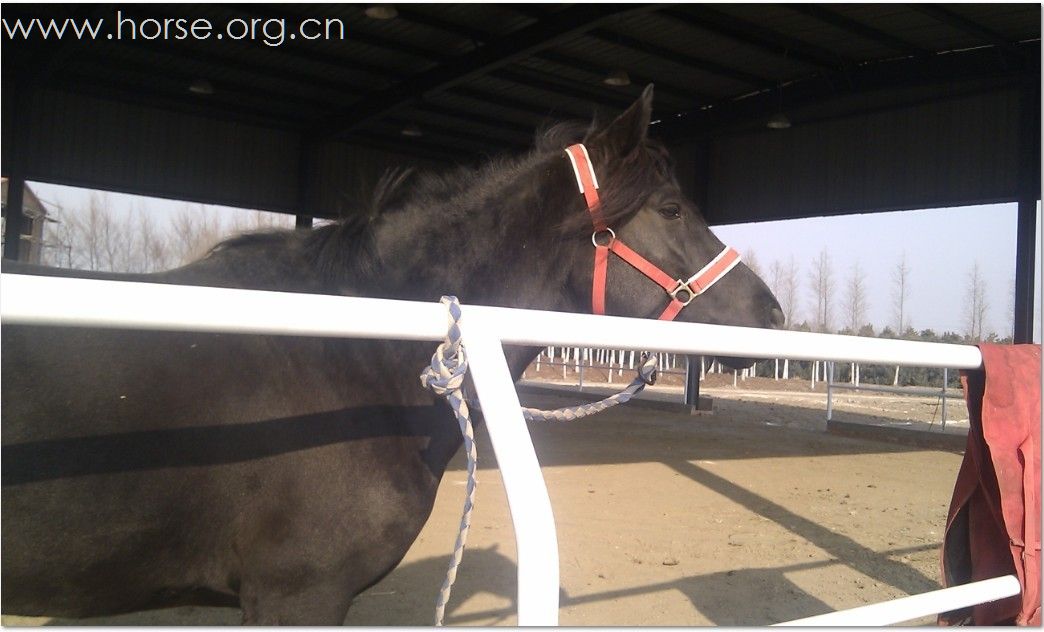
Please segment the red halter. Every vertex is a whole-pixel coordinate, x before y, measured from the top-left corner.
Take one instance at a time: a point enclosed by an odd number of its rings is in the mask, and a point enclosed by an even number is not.
[[[611,251],[663,288],[672,300],[660,316],[659,320],[674,320],[683,308],[718,281],[740,262],[740,254],[728,245],[710,262],[686,280],[675,279],[618,240],[613,230],[604,223],[599,210],[598,184],[588,152],[583,144],[574,144],[565,150],[573,167],[580,192],[585,198],[594,228],[592,239],[595,250],[592,296],[592,310],[594,314],[605,314],[606,277],[609,255]]]

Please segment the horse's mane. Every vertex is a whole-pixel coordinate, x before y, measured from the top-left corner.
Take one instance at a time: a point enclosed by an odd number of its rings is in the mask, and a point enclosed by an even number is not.
[[[478,168],[466,165],[443,171],[418,172],[411,169],[392,170],[383,176],[375,190],[370,206],[370,217],[375,218],[407,203],[432,205],[445,200],[458,200],[471,196],[488,197],[491,187],[498,188],[504,180],[516,177],[518,173],[554,154],[564,155],[563,149],[577,142],[588,142],[599,126],[576,121],[569,121],[553,125],[538,132],[534,149],[517,156],[499,156],[491,158]],[[674,167],[666,148],[659,141],[647,140],[642,151],[636,151],[622,159],[612,161],[607,173],[599,174],[602,215],[607,224],[615,224],[635,213],[660,178],[672,179]],[[583,213],[557,221],[563,232],[589,231],[590,219]],[[470,204],[464,203],[444,210],[451,213],[469,208]]]
[[[343,213],[338,221],[307,231],[289,231],[250,233],[233,237],[218,244],[212,251],[252,247],[289,249],[310,263],[312,268],[326,279],[359,281],[375,277],[379,263],[372,229],[377,218],[395,221],[395,213],[418,207],[439,216],[439,221],[465,221],[471,209],[488,206],[488,200],[496,199],[506,184],[576,142],[589,142],[597,125],[573,121],[556,124],[538,132],[534,149],[520,155],[492,157],[479,167],[465,165],[441,171],[420,171],[410,168],[390,169],[378,180],[368,200]],[[637,212],[647,195],[664,178],[673,178],[673,168],[666,147],[650,139],[641,150],[610,162],[604,173],[599,173],[602,218],[610,225],[616,225]],[[588,213],[576,213],[563,217],[559,209],[543,209],[556,215],[554,219],[534,217],[534,221],[552,221],[562,234],[582,234],[592,229]]]

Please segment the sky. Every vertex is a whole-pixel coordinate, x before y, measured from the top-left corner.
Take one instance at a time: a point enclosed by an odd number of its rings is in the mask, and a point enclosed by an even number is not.
[[[801,268],[802,299],[796,319],[810,318],[809,274],[812,262],[826,248],[834,268],[833,279],[839,295],[834,308],[835,320],[841,320],[841,292],[856,263],[863,270],[868,298],[868,319],[877,329],[894,322],[892,273],[905,251],[909,268],[909,323],[917,330],[929,328],[940,334],[946,331],[965,332],[968,277],[976,261],[986,282],[987,315],[985,331],[995,331],[1002,337],[1010,335],[1014,273],[1017,205],[1002,204],[805,219],[721,226],[713,229],[720,239],[746,255],[752,251],[766,278],[773,261],[786,262],[792,254]],[[1040,209],[1038,205],[1036,237],[1036,340],[1040,341]]]
[[[988,313],[984,330],[997,332],[1001,337],[1010,335],[1014,273],[1016,204],[1003,204],[780,221],[720,226],[712,228],[722,241],[749,257],[752,252],[767,280],[773,261],[787,262],[792,255],[799,267],[800,296],[796,321],[810,319],[811,294],[808,290],[811,263],[826,248],[832,263],[835,289],[834,314],[839,327],[842,320],[842,291],[856,264],[862,269],[867,296],[867,320],[878,330],[894,322],[892,272],[905,251],[909,268],[909,323],[917,330],[931,328],[937,333],[966,331],[966,298],[969,274],[976,261],[987,284]],[[118,212],[129,212],[133,207],[144,208],[155,218],[170,217],[184,206],[184,202],[106,192],[109,205]],[[45,203],[59,204],[66,208],[85,207],[89,192],[83,189],[32,182],[30,186]],[[1038,205],[1036,234],[1037,262],[1034,337],[1039,343],[1041,326],[1040,307],[1040,209]],[[220,216],[243,211],[227,207],[207,206]]]

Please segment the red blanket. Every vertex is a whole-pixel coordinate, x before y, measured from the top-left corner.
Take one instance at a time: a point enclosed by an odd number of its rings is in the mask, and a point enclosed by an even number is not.
[[[980,345],[983,357],[983,369],[961,372],[970,416],[970,427],[964,459],[957,478],[948,516],[942,554],[942,577],[947,587],[1009,574],[1016,574],[1022,586],[1022,595],[939,615],[939,623],[989,625],[1013,624],[1041,626],[1041,579],[1040,556],[1041,534],[1041,345]]]

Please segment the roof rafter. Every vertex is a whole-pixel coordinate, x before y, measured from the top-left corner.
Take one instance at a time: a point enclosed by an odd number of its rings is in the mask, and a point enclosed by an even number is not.
[[[777,56],[795,60],[822,70],[836,70],[849,64],[851,60],[846,59],[834,52],[719,11],[704,5],[699,5],[691,8],[679,9],[673,8],[662,11],[664,15],[696,27],[713,32]]]
[[[598,29],[586,35],[604,42],[665,59],[700,70],[704,72],[737,81],[753,87],[764,87],[773,85],[773,81],[759,75],[730,67],[711,61],[680,52],[649,42],[642,41],[632,37],[603,29]]]
[[[450,57],[443,52],[416,46],[400,40],[391,39],[381,35],[356,28],[352,28],[349,33],[347,28],[345,41],[358,43],[402,55],[410,56],[418,59],[438,61]],[[302,23],[306,20],[314,18],[289,10],[288,5],[256,4],[233,4],[221,6],[226,12],[244,17],[268,19],[277,18],[284,21],[286,32],[291,33],[301,32]]]
[[[418,122],[415,117],[395,115],[381,121],[395,128],[403,129],[411,125],[415,125],[423,136],[434,136],[452,140],[452,142],[462,142],[484,150],[512,148],[513,149],[526,148],[527,144],[517,140],[495,139],[471,132],[467,132],[436,123],[426,122]]]
[[[520,124],[477,113],[470,112],[465,115],[459,110],[452,108],[440,106],[429,101],[412,105],[411,109],[421,112],[459,121],[463,123],[477,123],[487,127],[496,129],[506,134],[511,134],[517,137],[524,135],[531,136],[534,130],[532,126]]]
[[[634,99],[638,96],[638,91],[645,85],[652,83],[656,84],[658,98],[671,99],[685,103],[691,104],[696,96],[695,91],[689,88],[684,88],[674,81],[644,76],[627,69],[629,76],[634,87],[632,90]],[[545,51],[533,56],[537,59],[550,62],[560,66],[576,70],[596,76],[601,80],[610,71],[611,67],[583,60],[570,55],[565,55],[555,52]]]
[[[401,19],[449,33],[468,41],[475,47],[486,45],[493,37],[490,33],[433,16],[417,12],[408,5],[401,5],[397,7]],[[550,51],[541,51],[531,57],[599,76],[603,76],[610,69],[572,56]],[[634,83],[641,85],[656,83],[660,97],[677,100],[688,103],[692,100],[692,91],[667,81],[640,76],[630,73]]]
[[[556,94],[594,103],[604,102],[619,107],[625,107],[634,101],[634,97],[592,85],[590,86],[563,79],[552,74],[540,73],[521,67],[493,71],[488,74],[490,77]]]
[[[120,65],[118,76],[142,85],[150,84],[158,91],[165,91],[169,98],[189,102],[229,102],[245,104],[256,103],[259,109],[270,111],[274,114],[278,111],[295,113],[295,120],[311,118],[337,108],[340,102],[298,94],[289,96],[283,92],[260,87],[251,83],[227,79],[215,82],[215,93],[203,97],[189,93],[188,86],[199,76],[195,73],[174,69],[167,69],[161,74],[157,74],[153,65],[135,60],[123,60]],[[73,66],[81,76],[100,77],[113,75],[102,60],[82,55]],[[55,74],[60,84],[60,74]]]
[[[112,100],[198,116],[257,125],[271,129],[298,132],[307,124],[304,120],[290,120],[286,116],[267,109],[258,108],[245,104],[243,100],[238,100],[229,95],[224,99],[216,100],[221,103],[221,108],[215,108],[213,102],[207,103],[172,97],[169,93],[134,82],[125,82],[110,78],[94,77],[63,78],[59,82],[61,88],[71,92],[98,98]]]
[[[443,31],[474,42],[478,44],[485,44],[490,38],[490,33],[454,22],[435,16],[419,12],[410,4],[400,4],[395,7],[400,19]]]
[[[394,138],[373,131],[363,131],[353,136],[350,144],[367,146],[385,151],[389,151],[409,156],[417,156],[440,163],[450,161],[462,163],[473,157],[466,151],[459,151],[459,149],[449,149],[443,145],[428,143],[418,139]]]
[[[1027,58],[1021,50],[1012,42],[1000,34],[961,15],[952,10],[936,4],[911,4],[910,7],[941,22],[996,46],[1007,54],[1019,60],[1026,60]]]
[[[235,57],[210,51],[204,54],[196,49],[172,42],[163,42],[163,45],[142,41],[123,44],[154,58],[176,63],[186,61],[201,65],[210,70],[216,70],[233,73],[238,76],[274,80],[278,82],[293,85],[303,90],[313,89],[317,87],[349,97],[356,98],[365,93],[365,88],[342,80],[332,79],[325,76],[308,75],[302,72],[271,66],[262,67],[247,63]],[[345,106],[348,100],[342,99],[338,105]],[[199,75],[206,78],[208,74],[204,72]]]
[[[880,43],[898,52],[916,56],[927,55],[928,51],[898,37],[867,25],[828,9],[824,5],[804,4],[786,4],[786,8],[866,39]]]
[[[280,57],[299,64],[306,69],[312,64],[318,63],[329,67],[332,72],[340,72],[348,65],[353,72],[360,72],[385,81],[397,81],[406,77],[402,73],[386,67],[348,58],[342,55],[325,52],[307,44],[303,39],[292,39],[284,42],[281,46],[267,48],[267,54]],[[226,17],[232,17],[246,15],[256,17],[272,17],[271,14],[263,15],[263,9],[258,8],[255,13],[246,12],[248,5],[211,5],[217,10],[222,10]],[[139,5],[127,5],[122,10],[124,14],[145,17],[138,9]],[[174,44],[176,40],[164,41],[164,44]]]
[[[458,95],[472,100],[521,113],[540,121],[544,121],[557,111],[563,112],[571,116],[581,116],[581,111],[568,102],[562,102],[552,105],[535,105],[528,102],[491,93],[487,91],[467,86],[456,86],[444,93],[448,95]],[[422,102],[428,103],[428,99]]]
[[[449,89],[476,77],[500,68],[590,30],[612,18],[655,9],[653,6],[583,4],[574,6],[558,13],[551,19],[539,21],[504,37],[495,42],[462,55],[417,76],[375,93],[355,106],[343,110],[312,130],[317,135],[334,136],[357,129],[405,105]]]

